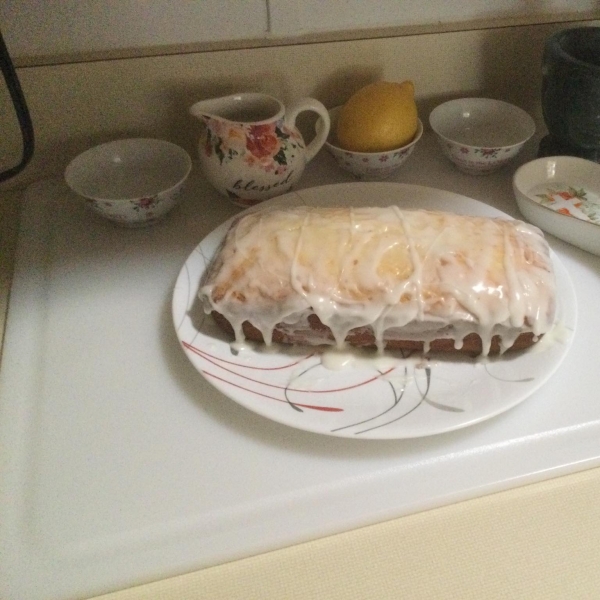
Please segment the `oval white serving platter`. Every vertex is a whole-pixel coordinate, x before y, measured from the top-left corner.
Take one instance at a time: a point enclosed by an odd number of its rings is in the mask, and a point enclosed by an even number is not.
[[[463,428],[496,416],[519,404],[545,383],[557,369],[568,351],[576,324],[576,299],[570,277],[556,255],[552,255],[557,278],[559,308],[555,330],[561,335],[547,334],[547,340],[526,351],[483,360],[470,358],[452,359],[438,355],[427,359],[389,355],[387,361],[361,360],[338,370],[330,369],[319,352],[311,348],[250,347],[237,354],[233,353],[228,338],[203,311],[196,298],[200,280],[230,225],[231,219],[213,231],[195,249],[182,267],[175,285],[172,304],[174,324],[182,348],[196,369],[214,386],[229,398],[264,417],[299,429],[327,435],[366,439],[395,439],[423,437]],[[394,204],[406,209],[442,210],[471,215],[512,218],[485,204],[450,192],[414,185],[390,183],[348,183],[312,188],[286,194],[259,206],[306,204],[310,206],[383,206]]]

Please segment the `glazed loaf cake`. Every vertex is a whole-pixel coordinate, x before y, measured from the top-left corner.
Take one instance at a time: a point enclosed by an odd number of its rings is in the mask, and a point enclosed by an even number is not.
[[[247,338],[257,341],[314,345],[329,344],[429,351],[459,351],[482,355],[530,346],[552,327],[555,313],[555,280],[548,246],[540,229],[519,221],[466,216],[420,210],[406,211],[394,206],[383,208],[302,208],[270,209],[251,213],[234,222],[206,273],[199,292],[206,311],[239,342]]]

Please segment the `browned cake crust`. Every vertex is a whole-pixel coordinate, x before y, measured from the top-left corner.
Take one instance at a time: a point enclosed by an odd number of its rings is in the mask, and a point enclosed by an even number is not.
[[[429,345],[430,352],[451,352],[474,356],[482,354],[482,341],[479,335],[475,333],[470,333],[464,338],[461,348],[456,348],[454,340],[449,338],[433,340]],[[350,345],[357,347],[374,348],[376,344],[374,335],[366,327],[359,330],[352,330],[345,341]],[[423,352],[425,344],[421,341],[407,340],[386,340],[385,348],[391,350],[401,350]],[[283,331],[281,326],[277,325],[273,332],[273,343],[298,344],[305,343],[305,336],[295,337],[288,331]],[[518,336],[514,343],[507,351],[523,350],[533,345],[537,339],[532,332],[524,332]],[[311,328],[315,333],[319,332],[319,339],[322,339],[324,334],[333,343],[334,337],[329,328],[321,323],[318,317],[313,314],[307,318]],[[246,320],[242,326],[246,339],[256,342],[264,342],[262,333]],[[217,324],[229,335],[233,337],[234,331],[228,320],[222,315],[216,311],[212,311],[211,315]],[[500,337],[496,335],[492,339],[489,354],[499,354],[501,349]]]

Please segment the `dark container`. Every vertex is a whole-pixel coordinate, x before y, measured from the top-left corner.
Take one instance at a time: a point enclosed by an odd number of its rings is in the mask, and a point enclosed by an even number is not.
[[[598,161],[600,154],[600,27],[584,27],[563,30],[550,37],[546,42],[543,58],[542,71],[542,106],[544,119],[550,134],[540,145],[540,155],[563,154],[578,156]]]

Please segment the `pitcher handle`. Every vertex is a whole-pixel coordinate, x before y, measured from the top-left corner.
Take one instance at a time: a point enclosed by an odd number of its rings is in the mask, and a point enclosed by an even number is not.
[[[324,144],[330,131],[330,119],[328,111],[322,103],[315,99],[311,98],[303,98],[296,102],[291,107],[286,109],[284,122],[291,130],[295,125],[296,119],[299,113],[305,111],[313,111],[320,115],[322,126],[316,128],[316,137],[306,146],[306,164],[314,157]]]

